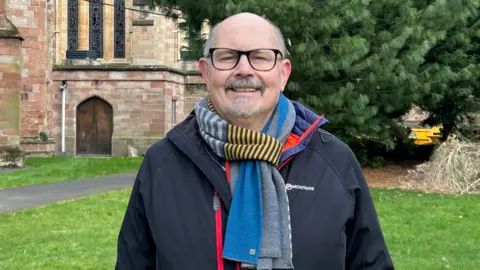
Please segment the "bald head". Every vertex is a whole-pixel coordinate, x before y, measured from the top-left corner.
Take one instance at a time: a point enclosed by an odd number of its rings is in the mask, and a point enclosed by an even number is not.
[[[286,49],[284,39],[282,34],[278,27],[270,21],[258,15],[252,13],[244,12],[230,16],[213,27],[210,32],[209,36],[204,49],[204,56],[207,57],[210,49],[214,46],[218,46],[217,42],[218,38],[227,35],[251,36],[256,34],[261,35],[268,35],[275,40],[276,48],[280,50],[285,57],[286,55]]]

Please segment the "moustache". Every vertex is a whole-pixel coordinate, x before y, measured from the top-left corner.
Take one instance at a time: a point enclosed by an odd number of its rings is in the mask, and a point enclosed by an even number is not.
[[[265,85],[261,79],[255,78],[248,79],[246,78],[235,78],[235,77],[228,80],[225,85],[225,89],[247,88],[250,88],[262,91],[263,92]]]

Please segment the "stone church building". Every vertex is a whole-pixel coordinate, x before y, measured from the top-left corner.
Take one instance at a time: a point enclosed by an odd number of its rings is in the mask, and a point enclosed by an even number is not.
[[[20,145],[27,155],[62,153],[68,155],[127,156],[129,148],[134,147],[141,154],[153,143],[160,139],[176,124],[189,114],[195,105],[206,93],[204,85],[196,64],[181,60],[185,45],[185,35],[179,28],[178,22],[162,14],[161,9],[151,10],[147,8],[147,0],[0,0],[0,145]]]

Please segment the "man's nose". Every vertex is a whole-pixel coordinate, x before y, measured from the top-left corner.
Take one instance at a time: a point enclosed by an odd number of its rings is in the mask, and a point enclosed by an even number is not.
[[[250,64],[248,59],[246,55],[242,55],[240,58],[238,63],[235,69],[235,75],[247,76],[255,74],[254,73],[254,71]]]

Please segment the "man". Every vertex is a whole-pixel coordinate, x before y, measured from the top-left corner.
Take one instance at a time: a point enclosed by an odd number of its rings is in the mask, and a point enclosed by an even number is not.
[[[254,14],[240,13],[226,19],[213,28],[205,49],[205,57],[198,62],[210,95],[200,102],[189,116],[149,149],[136,179],[118,240],[117,269],[154,269],[169,270],[212,269],[296,269],[300,270],[321,269],[394,269],[388,252],[369,191],[357,161],[349,148],[333,136],[318,128],[327,121],[296,102],[288,100],[283,93],[292,68],[289,60],[285,58],[286,51],[282,34],[272,23]]]

